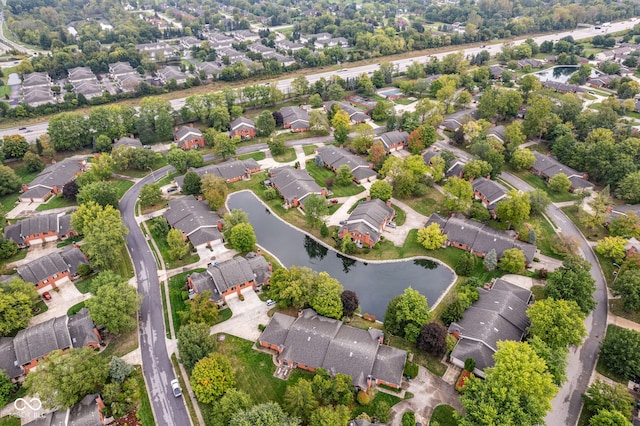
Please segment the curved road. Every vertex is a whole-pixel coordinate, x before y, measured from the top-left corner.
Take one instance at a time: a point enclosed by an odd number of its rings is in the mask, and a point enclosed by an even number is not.
[[[142,185],[153,182],[152,176],[161,177],[174,167],[166,166],[140,180],[128,190],[121,200],[120,208],[125,226],[130,230],[127,239],[127,245],[134,267],[137,280],[138,292],[144,297],[140,311],[139,322],[140,346],[144,374],[156,424],[161,425],[174,425],[187,426],[191,424],[189,417],[182,398],[174,398],[170,389],[170,381],[175,378],[173,367],[168,355],[165,338],[165,331],[163,309],[159,284],[156,261],[142,232],[135,219],[135,206]]]

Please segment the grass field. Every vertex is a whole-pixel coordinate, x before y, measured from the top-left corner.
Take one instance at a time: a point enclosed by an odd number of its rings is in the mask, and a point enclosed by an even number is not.
[[[317,184],[323,187],[327,187],[326,180],[332,178],[335,182],[335,174],[330,170],[322,167],[318,167],[313,161],[308,161],[306,164],[306,171],[313,177]],[[356,195],[364,191],[364,187],[357,185],[352,181],[348,186],[341,186],[334,184],[330,189],[333,193],[332,197],[343,197]]]
[[[458,426],[458,421],[455,416],[457,411],[452,407],[448,405],[440,405],[434,408],[430,421],[431,424],[437,422],[438,425],[443,426]]]
[[[137,415],[140,420],[142,425],[147,426],[155,426],[155,422],[153,413],[145,383],[142,371],[141,366],[137,366],[134,374],[137,380],[138,384],[138,388],[140,392],[140,403]]]
[[[241,155],[237,158],[240,160],[245,160],[251,158],[257,161],[258,161],[262,160],[266,158],[266,154],[262,151],[256,151],[258,152],[249,153]]]
[[[444,197],[441,193],[434,189],[430,193],[422,197],[413,198],[402,200],[413,209],[417,212],[427,217],[434,213],[439,212],[443,201]]]
[[[609,309],[612,314],[626,319],[640,324],[640,312],[634,311],[628,311],[624,309],[621,299],[609,299]]]
[[[183,259],[170,260],[169,251],[169,246],[165,236],[155,230],[152,224],[154,220],[166,220],[163,218],[155,218],[147,221],[147,225],[150,231],[150,233],[160,251],[161,256],[167,269],[173,269],[191,264],[200,261],[199,255],[190,253],[186,255]]]
[[[75,206],[77,205],[77,202],[69,200],[63,197],[61,193],[59,195],[52,197],[45,203],[40,205],[35,209],[38,211],[43,211],[60,208]]]
[[[70,307],[67,312],[67,316],[71,316],[75,314],[81,310],[85,306],[85,302],[83,301],[82,301]]]
[[[593,241],[597,241],[609,235],[608,230],[604,226],[600,225],[596,226],[592,228],[587,227],[583,224],[581,219],[586,213],[580,208],[576,206],[569,206],[567,207],[562,207],[561,209],[574,223],[580,230],[583,235],[589,240]]]
[[[286,147],[284,153],[279,155],[274,155],[273,158],[276,162],[279,162],[284,163],[293,161],[297,158],[296,157],[295,149],[291,147]]]
[[[398,227],[404,224],[406,220],[406,213],[399,207],[395,205],[392,205],[395,211],[395,216],[394,221]]]
[[[442,377],[447,370],[447,366],[440,362],[440,358],[436,358],[425,352],[417,350],[416,345],[396,336],[391,336],[389,344],[394,347],[402,349],[408,352],[413,352],[413,362],[422,366],[438,377]]]
[[[181,325],[181,321],[178,312],[185,310],[186,306],[183,296],[183,292],[182,288],[186,285],[186,276],[196,272],[203,272],[207,269],[201,268],[190,270],[174,276],[169,279],[169,295],[171,307],[171,311],[170,316],[173,322],[175,332],[177,333]]]
[[[319,146],[313,145],[303,145],[303,150],[305,155],[312,155],[318,147]]]
[[[375,410],[376,406],[382,402],[386,402],[390,408],[391,407],[403,400],[397,396],[382,392],[378,391],[368,406],[363,406],[356,403],[352,413],[352,417],[356,418],[355,417],[364,412],[365,412],[371,416],[375,415]]]
[[[121,357],[130,352],[138,348],[138,332],[137,328],[130,332],[118,335],[109,335],[107,342],[107,347],[99,354],[105,358],[105,359],[110,360],[112,356],[116,356]]]
[[[545,218],[535,215],[537,216],[531,216],[527,222],[533,225],[536,231],[536,245],[542,254],[558,259],[562,260],[562,256],[555,254],[551,249],[553,239],[556,234],[552,226]]]
[[[550,190],[546,182],[543,178],[534,175],[529,172],[525,171],[518,172],[512,172],[518,177],[526,182],[530,185],[537,189],[541,189],[547,193],[552,202],[561,202],[574,201],[579,198],[575,195],[568,192],[562,193],[558,193]]]
[[[128,180],[120,179],[111,179],[110,181],[116,188],[118,196],[118,199],[122,198],[126,191],[134,185],[134,182]]]

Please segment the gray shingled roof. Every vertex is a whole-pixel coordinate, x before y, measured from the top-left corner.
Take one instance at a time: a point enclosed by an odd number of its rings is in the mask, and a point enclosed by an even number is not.
[[[501,185],[494,181],[481,177],[473,180],[472,185],[473,189],[487,199],[490,205],[494,204],[502,198],[507,194],[507,190]]]
[[[27,198],[32,198],[37,199],[44,198],[47,194],[51,193],[51,188],[46,187],[42,186],[36,186],[38,187],[34,187],[30,188],[26,191],[21,194],[20,193],[20,198],[26,199]]]
[[[260,341],[267,342],[270,344],[282,347],[287,337],[289,330],[297,318],[277,312],[272,317],[268,325],[260,336]]]
[[[239,128],[251,128],[255,129],[255,124],[253,120],[243,117],[239,117],[230,122],[230,129],[231,131],[235,130]]]
[[[282,115],[284,123],[293,123],[298,122],[298,124],[302,123],[304,124],[296,127],[309,127],[309,113],[301,108],[296,106],[282,107],[280,111]],[[292,125],[293,129],[295,127]]]
[[[365,178],[376,176],[376,172],[370,168],[369,163],[360,157],[342,148],[338,148],[334,146],[325,146],[317,149],[318,154],[324,163],[331,166],[336,170],[342,165],[348,165],[353,174],[356,179],[361,180]]]
[[[61,411],[56,411],[48,413],[42,417],[38,417],[35,419],[25,424],[24,426],[67,426],[67,414],[68,410],[63,410]]]
[[[32,261],[17,268],[17,271],[21,278],[28,282],[36,284],[40,281],[49,277],[55,274],[69,270],[66,262],[63,258],[60,253],[55,252],[41,257],[37,258]]]
[[[71,216],[64,213],[54,214],[48,214],[35,216],[21,220],[11,225],[6,226],[4,232],[4,237],[20,244],[24,244],[24,237],[41,233],[55,232],[61,235],[66,234],[71,229],[70,220]]]
[[[270,179],[282,196],[286,199],[288,203],[292,203],[295,198],[302,202],[310,194],[322,195],[322,189],[308,173],[306,170],[299,169],[295,169],[290,166],[270,169],[271,174]]]
[[[98,406],[96,399],[100,396],[97,394],[85,396],[81,401],[73,406],[69,410],[69,426],[98,426],[101,424]]]
[[[87,308],[82,308],[79,312],[69,317],[68,322],[68,329],[72,345],[75,348],[81,348],[86,346],[87,344],[98,341],[98,337],[94,331],[95,326],[90,316]]]
[[[202,134],[200,130],[194,127],[188,126],[181,126],[176,132],[175,130],[174,136],[178,141],[182,142],[196,138],[201,138]]]
[[[391,219],[395,213],[394,209],[379,199],[374,199],[361,202],[352,212],[344,225],[350,233],[357,231],[363,234],[369,233],[373,241],[377,241],[380,236],[380,231],[383,225]]]
[[[197,293],[201,293],[207,290],[211,291],[213,300],[220,300],[223,293],[229,289],[248,282],[255,282],[256,285],[261,285],[272,275],[269,266],[264,257],[249,253],[246,257],[237,257],[220,263],[210,264],[205,272],[197,273],[193,273],[191,276],[192,283]]]
[[[122,137],[114,143],[113,147],[114,149],[120,146],[127,146],[135,148],[142,148],[142,144],[140,140],[136,138],[126,137]]]
[[[29,184],[29,188],[33,188],[37,186],[43,186],[47,188],[53,188],[54,185],[61,189],[67,182],[72,181],[75,176],[83,167],[82,162],[75,159],[67,158],[54,164],[48,166]]]
[[[322,364],[322,368],[326,369],[332,376],[338,373],[348,374],[352,379],[353,383],[358,386],[363,388],[367,388],[367,377],[373,369],[379,343],[378,336],[374,336],[367,331],[350,327],[341,327],[332,340],[331,340]]]
[[[451,357],[464,361],[468,358],[472,358],[476,363],[475,368],[483,372],[485,369],[494,365],[493,354],[496,353],[482,342],[468,339],[460,339],[451,354]]]
[[[267,261],[264,256],[259,255],[253,252],[249,252],[246,256],[246,258],[253,273],[256,285],[261,285],[270,279],[272,272],[271,267]]]
[[[536,160],[532,168],[534,170],[545,175],[550,178],[558,174],[563,173],[568,177],[577,176],[581,178],[584,174],[561,163],[553,157],[542,154],[534,150],[534,155]]]
[[[22,375],[23,371],[20,367],[20,365],[17,360],[13,342],[14,339],[9,337],[0,337],[0,370],[4,370],[11,379],[16,378]]]
[[[332,101],[324,102],[324,106],[327,111],[335,104],[338,104],[343,111],[345,111],[353,122],[359,122],[367,120],[369,117],[366,113],[350,104],[343,102]]]
[[[194,196],[188,196],[172,200],[168,203],[168,209],[162,214],[172,227],[180,230],[187,236],[194,246],[196,246],[223,238],[216,227],[220,220],[219,216],[214,212],[209,209],[208,205],[204,202],[196,200]]]
[[[377,137],[376,140],[380,140],[383,144],[385,150],[389,151],[391,146],[400,143],[406,144],[408,141],[409,133],[405,131],[394,130],[394,131],[384,133]]]
[[[372,371],[372,375],[374,378],[383,380],[389,383],[401,384],[404,368],[406,361],[407,355],[406,351],[389,346],[384,345],[380,345],[377,354]]]
[[[68,247],[59,253],[69,270],[72,276],[77,274],[77,271],[80,264],[89,264],[88,260],[84,255],[79,248],[75,247]]]
[[[189,170],[196,173],[201,177],[207,174],[212,174],[216,176],[221,177],[228,181],[243,177],[249,173],[249,170],[259,169],[260,167],[256,160],[251,158],[244,160],[232,160],[219,164],[210,165]],[[175,178],[177,184],[181,187],[184,180],[184,175]]]
[[[35,359],[38,359],[58,349],[66,349],[72,347],[72,342],[67,325],[68,317],[64,316],[51,319],[43,323],[38,324],[23,330],[19,331],[13,341],[17,360],[20,365],[24,365]]]

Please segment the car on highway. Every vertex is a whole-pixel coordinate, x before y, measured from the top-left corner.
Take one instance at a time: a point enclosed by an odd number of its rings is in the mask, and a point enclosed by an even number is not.
[[[277,302],[271,299],[270,299],[266,301],[266,305],[269,306],[267,307],[274,306]]]
[[[173,379],[170,384],[171,384],[171,387],[174,397],[179,397],[182,395],[182,391],[178,380],[177,379]]]

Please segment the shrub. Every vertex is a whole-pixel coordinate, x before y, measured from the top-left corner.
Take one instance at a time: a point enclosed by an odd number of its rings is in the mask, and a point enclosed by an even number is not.
[[[93,271],[89,264],[85,264],[83,263],[79,265],[77,269],[78,274],[82,277],[85,277],[91,274]]]
[[[415,426],[416,422],[415,416],[415,412],[410,411],[403,413],[402,420],[402,426]]]
[[[419,372],[419,365],[415,363],[407,362],[405,366],[403,374],[406,376],[413,377],[417,377],[417,376]]]
[[[264,192],[264,198],[267,200],[271,200],[276,199],[278,195],[276,190],[274,189],[276,188],[268,187]]]
[[[265,330],[266,326],[262,324],[260,324],[259,323],[258,328],[261,332]]]
[[[360,405],[367,406],[370,404],[370,399],[369,395],[365,392],[361,390],[360,390],[357,395],[357,401]]]
[[[464,370],[470,372],[470,374],[474,370],[476,365],[476,361],[472,358],[466,358],[464,364]]]

